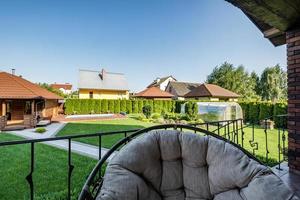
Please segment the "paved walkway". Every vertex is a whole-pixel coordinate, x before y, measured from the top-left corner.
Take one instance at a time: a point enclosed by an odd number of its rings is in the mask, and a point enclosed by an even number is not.
[[[53,137],[67,124],[65,123],[53,123],[45,127],[48,131],[42,134],[38,133],[34,133],[35,129],[26,129],[17,131],[13,131],[9,132],[8,133],[28,139],[37,139]],[[77,153],[81,155],[87,156],[94,159],[98,159],[99,157],[99,148],[95,146],[79,142],[73,141],[72,140],[71,145],[72,152]],[[55,141],[43,142],[43,143],[60,149],[67,150],[68,150],[68,141],[66,140],[59,140]],[[106,154],[109,149],[103,148],[101,148],[101,154],[102,156]],[[113,153],[112,156],[107,160],[110,160],[114,155]]]

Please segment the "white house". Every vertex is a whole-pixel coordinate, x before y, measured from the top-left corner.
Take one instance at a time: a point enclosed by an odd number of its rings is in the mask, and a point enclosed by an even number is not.
[[[55,83],[53,84],[50,85],[50,86],[55,89],[59,90],[65,94],[68,95],[72,93],[72,85],[68,83],[63,84]]]
[[[157,87],[161,90],[164,91],[165,91],[169,82],[174,81],[178,81],[172,76],[166,76],[168,77],[157,78],[146,88]]]

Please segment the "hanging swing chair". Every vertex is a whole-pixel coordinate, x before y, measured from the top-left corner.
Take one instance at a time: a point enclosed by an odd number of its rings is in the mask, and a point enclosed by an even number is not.
[[[264,200],[268,199],[277,200],[298,200],[299,198],[267,167],[248,152],[239,146],[211,132],[198,128],[185,125],[159,125],[138,131],[120,141],[110,149],[106,155],[99,161],[88,178],[84,186],[80,195],[79,200],[90,200],[94,199],[101,200],[199,200],[203,199],[226,200]],[[104,174],[100,171],[113,153],[115,153],[108,163]]]

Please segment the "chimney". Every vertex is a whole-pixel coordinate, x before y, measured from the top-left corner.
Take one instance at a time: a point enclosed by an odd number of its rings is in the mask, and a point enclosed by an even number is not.
[[[15,71],[16,71],[13,67],[11,70],[12,75],[15,75]]]
[[[100,73],[99,74],[99,75],[102,81],[104,78],[105,70],[103,68]]]

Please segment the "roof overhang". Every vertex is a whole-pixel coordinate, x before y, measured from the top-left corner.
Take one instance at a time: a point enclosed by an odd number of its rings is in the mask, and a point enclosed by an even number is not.
[[[260,30],[263,34],[265,38],[269,39],[275,47],[276,46],[286,44],[286,32],[290,30],[300,28],[300,0],[239,0],[226,0],[242,10],[245,14]]]

